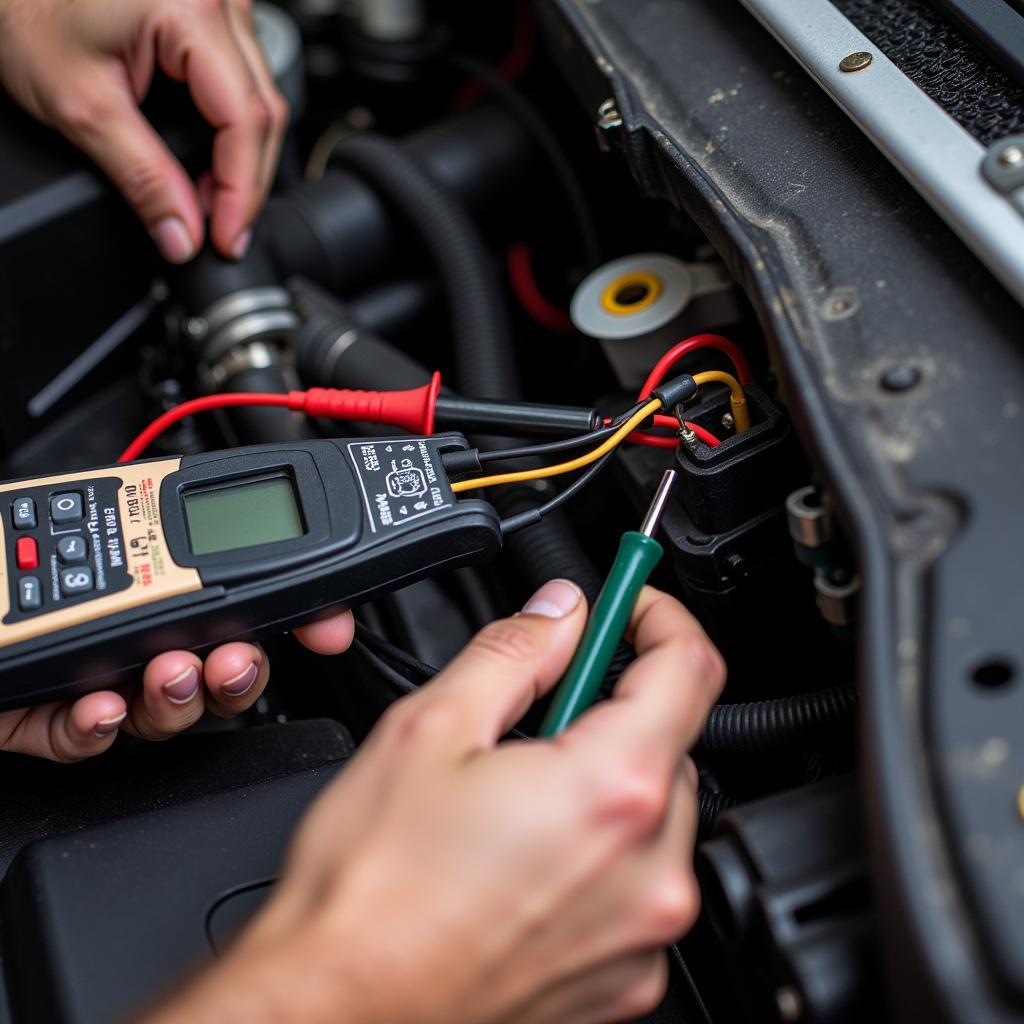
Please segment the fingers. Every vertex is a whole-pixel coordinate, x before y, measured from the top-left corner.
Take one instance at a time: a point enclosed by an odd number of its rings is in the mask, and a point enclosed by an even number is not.
[[[166,739],[190,727],[202,716],[204,705],[202,689],[202,663],[196,655],[184,651],[175,651],[159,655],[148,664],[144,672],[142,686],[130,696],[127,720],[123,727],[126,732],[147,740],[161,740]]]
[[[228,19],[232,32],[253,76],[259,93],[271,114],[271,126],[264,152],[263,162],[261,166],[261,186],[264,198],[272,186],[276,174],[282,141],[288,125],[289,113],[288,104],[278,90],[255,34],[252,21],[251,0],[228,0]]]
[[[677,600],[646,586],[640,597],[631,620],[631,633],[638,657],[622,676],[612,699],[580,718],[565,734],[574,736],[570,742],[596,743],[608,756],[627,749],[648,758],[660,760],[663,770],[672,771],[696,740],[707,714],[726,680],[724,662],[696,621]]]
[[[231,643],[215,649],[207,658],[204,671],[207,694],[207,707],[213,713],[221,717],[230,717],[245,711],[257,701],[264,691],[269,678],[269,661],[262,649],[257,645],[245,643]]]
[[[239,45],[238,36],[248,30],[239,16],[233,14],[234,32],[224,6],[207,4],[192,7],[189,17],[176,13],[167,17],[156,31],[157,62],[169,76],[186,83],[201,114],[215,129],[212,172],[214,189],[210,230],[213,243],[223,255],[240,258],[249,246],[252,225],[269,187],[267,168],[283,133],[284,106],[264,98],[252,67]]]
[[[203,236],[203,221],[195,189],[184,170],[141,113],[126,78],[93,73],[71,90],[55,99],[49,117],[52,123],[101,167],[137,213],[165,258],[171,263],[185,263],[195,255]]]
[[[184,651],[167,652],[154,658],[146,667],[141,688],[131,697],[127,717],[123,727],[130,734],[149,740],[164,740],[187,729],[198,721],[205,710],[221,717],[231,717],[247,710],[261,696],[269,677],[269,662],[261,648],[248,643],[230,643],[214,650],[204,663],[194,654]]]
[[[429,733],[432,741],[440,730],[446,751],[459,757],[494,745],[522,716],[531,704],[558,680],[567,667],[583,629],[586,617],[586,602],[580,589],[569,581],[555,580],[542,587],[529,601],[521,614],[486,626],[435,680],[411,697],[399,703],[392,716],[409,735],[421,730]],[[436,723],[436,728],[426,729],[427,723]]]
[[[329,618],[294,630],[295,637],[306,647],[315,653],[323,655],[334,655],[343,653],[350,647],[354,637],[354,620],[351,612],[343,611]]]
[[[126,715],[125,701],[118,693],[98,692],[86,696],[73,703],[53,703],[26,710],[0,714],[0,749],[66,763],[75,762],[103,752],[114,742],[119,728]]]

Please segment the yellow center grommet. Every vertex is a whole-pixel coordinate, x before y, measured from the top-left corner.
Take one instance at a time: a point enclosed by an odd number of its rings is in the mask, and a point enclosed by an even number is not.
[[[655,274],[645,271],[631,271],[617,277],[608,284],[601,297],[601,303],[604,311],[617,315],[627,315],[636,313],[648,308],[657,300],[662,290],[661,280]]]

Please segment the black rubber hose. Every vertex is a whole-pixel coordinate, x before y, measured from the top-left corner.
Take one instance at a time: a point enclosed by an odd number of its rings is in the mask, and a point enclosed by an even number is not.
[[[717,819],[721,814],[738,805],[738,801],[722,793],[702,787],[698,789],[697,809],[698,813],[698,840],[704,840],[711,836]]]
[[[575,222],[580,249],[589,272],[601,262],[601,248],[597,229],[587,200],[576,175],[557,138],[544,118],[518,88],[489,66],[466,56],[456,55],[450,59],[453,66],[484,83],[531,135],[536,146],[545,157],[562,191]]]
[[[457,384],[461,393],[478,397],[518,400],[521,390],[504,299],[483,240],[461,202],[435,181],[401,145],[382,137],[359,134],[343,139],[334,150],[334,161],[354,171],[377,189],[383,200],[411,224],[438,268],[451,311]],[[555,513],[537,525],[510,538],[509,547],[528,582],[535,587],[558,575],[578,582],[591,601],[596,598],[602,581],[563,518]],[[537,493],[503,488],[492,500],[506,519],[537,503]]]
[[[767,754],[791,747],[805,749],[811,744],[830,740],[838,733],[852,724],[856,705],[856,691],[853,685],[843,685],[820,691],[781,698],[747,703],[716,705],[710,713],[695,752],[699,756],[747,756]]]
[[[460,387],[464,393],[486,398],[515,398],[520,395],[519,378],[501,291],[490,264],[490,255],[477,230],[461,203],[431,178],[398,142],[359,132],[338,142],[331,162],[349,168],[373,186],[387,205],[391,206],[412,225],[439,272],[451,308],[454,347]]]

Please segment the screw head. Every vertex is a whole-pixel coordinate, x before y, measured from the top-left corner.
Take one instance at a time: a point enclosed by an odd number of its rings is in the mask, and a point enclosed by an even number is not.
[[[1008,146],[1000,152],[997,158],[997,162],[1002,166],[1008,168],[1015,168],[1024,164],[1024,148],[1015,144]]]
[[[839,65],[839,71],[846,73],[855,72],[867,68],[873,61],[873,55],[865,51],[859,51],[850,54],[843,58]]]
[[[721,424],[724,429],[732,429],[734,426],[734,418],[731,412],[726,412],[721,419]]]
[[[915,366],[908,364],[898,364],[885,370],[881,377],[881,385],[884,390],[894,393],[899,393],[912,389],[921,381],[921,371]]]

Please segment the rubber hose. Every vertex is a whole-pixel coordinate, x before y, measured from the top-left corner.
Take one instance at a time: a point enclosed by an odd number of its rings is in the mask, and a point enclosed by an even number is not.
[[[400,144],[385,138],[358,132],[338,142],[331,162],[347,167],[370,183],[385,201],[405,218],[433,259],[450,304],[458,382],[463,393],[486,398],[512,398],[520,396],[519,376],[500,287],[491,269],[490,254],[463,205],[430,177]]]
[[[815,692],[775,699],[746,703],[716,705],[709,715],[696,750],[697,755],[732,756],[747,756],[771,753],[790,746],[803,747],[829,738],[852,722],[856,705],[856,691],[854,685],[843,685]]]
[[[486,398],[520,399],[521,391],[504,299],[493,270],[490,256],[478,230],[458,200],[432,178],[404,148],[389,139],[360,133],[341,140],[334,152],[334,160],[362,177],[411,224],[439,270],[451,312],[457,385],[461,393]],[[554,513],[538,524],[509,538],[509,547],[531,586],[539,586],[552,577],[565,577],[576,581],[593,602],[602,582],[564,518]],[[536,494],[504,489],[492,499],[504,517],[536,504]]]
[[[702,840],[710,837],[713,831],[715,823],[721,814],[738,805],[739,801],[722,793],[702,787],[698,789],[697,807],[698,813],[698,839]]]

